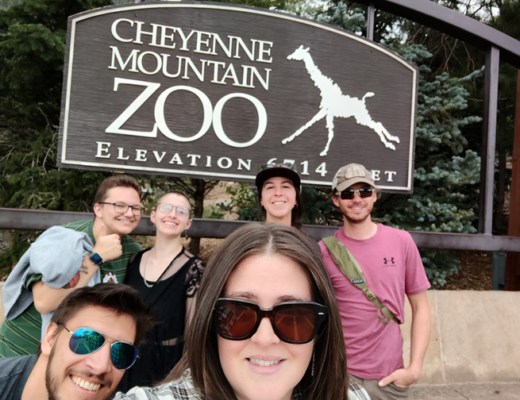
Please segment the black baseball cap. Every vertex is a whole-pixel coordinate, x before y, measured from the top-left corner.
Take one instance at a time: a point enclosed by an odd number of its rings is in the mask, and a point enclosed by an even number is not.
[[[293,164],[289,163],[268,163],[270,164],[261,165],[255,179],[255,183],[260,193],[262,189],[265,181],[273,177],[284,177],[290,179],[293,183],[294,187],[299,191],[301,190],[301,181],[300,177],[295,168]]]

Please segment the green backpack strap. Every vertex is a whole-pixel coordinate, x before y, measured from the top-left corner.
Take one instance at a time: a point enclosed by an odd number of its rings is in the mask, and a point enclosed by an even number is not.
[[[381,312],[387,319],[382,318],[378,313],[378,319],[385,325],[393,321],[399,324],[399,322],[393,313],[377,299],[375,295],[369,290],[363,272],[355,259],[346,247],[334,236],[330,236],[322,239],[328,250],[333,260],[340,270],[349,280],[354,286],[361,290],[366,296]]]

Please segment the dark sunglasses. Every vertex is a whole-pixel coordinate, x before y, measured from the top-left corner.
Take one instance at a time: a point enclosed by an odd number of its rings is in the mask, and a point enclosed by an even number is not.
[[[361,188],[359,189],[347,189],[343,191],[334,193],[336,194],[336,196],[341,196],[341,199],[345,200],[350,199],[348,200],[354,199],[355,195],[357,194],[362,198],[366,198],[370,197],[375,190],[374,188]]]
[[[327,306],[312,302],[288,302],[277,304],[271,309],[262,309],[255,303],[243,300],[220,298],[216,303],[213,316],[216,329],[218,334],[225,339],[232,340],[244,340],[254,336],[263,318],[266,317],[270,319],[274,333],[283,341],[292,344],[302,344],[310,342],[316,335],[320,327],[326,319],[328,312]]]
[[[69,330],[66,326],[62,324],[65,329],[71,334],[69,345],[70,350],[74,353],[80,355],[86,355],[91,354],[101,349],[106,342],[105,336],[100,333],[88,328],[80,328],[73,332]],[[138,351],[136,347],[128,343],[120,341],[113,342],[115,343],[110,342],[110,349],[111,361],[115,368],[122,370],[130,368],[137,359]]]

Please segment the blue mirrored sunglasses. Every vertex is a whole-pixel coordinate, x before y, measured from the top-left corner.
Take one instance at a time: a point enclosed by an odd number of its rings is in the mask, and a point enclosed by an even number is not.
[[[122,370],[130,368],[134,363],[138,356],[138,351],[136,347],[131,344],[122,341],[108,342],[102,334],[90,328],[80,328],[75,331],[70,331],[63,323],[62,325],[71,335],[69,346],[70,350],[74,353],[80,355],[86,355],[91,354],[101,349],[107,341],[110,345],[110,354],[112,363],[115,368]]]

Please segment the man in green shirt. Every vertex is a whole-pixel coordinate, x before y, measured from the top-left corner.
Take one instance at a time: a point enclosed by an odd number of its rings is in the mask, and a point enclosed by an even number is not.
[[[32,291],[34,302],[18,316],[13,319],[4,321],[0,329],[0,357],[10,357],[37,353],[40,344],[42,320],[40,315],[53,312],[67,295],[76,288],[85,287],[99,269],[101,282],[123,283],[130,255],[141,250],[141,246],[128,235],[138,226],[143,210],[140,200],[142,191],[138,181],[127,175],[117,175],[105,179],[98,188],[94,200],[94,211],[95,217],[93,221],[81,221],[68,224],[63,227],[76,231],[83,232],[88,235],[94,247],[92,251],[86,255],[80,266],[72,264],[69,268],[79,270],[72,280],[61,289],[52,288],[43,282],[44,278],[41,274],[31,275],[23,284],[25,288]]]

